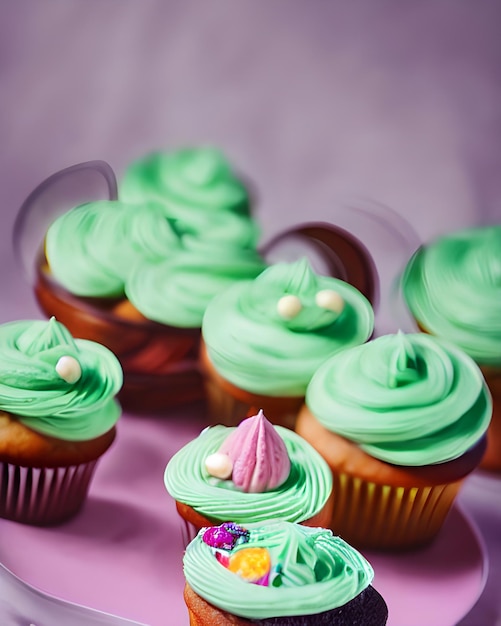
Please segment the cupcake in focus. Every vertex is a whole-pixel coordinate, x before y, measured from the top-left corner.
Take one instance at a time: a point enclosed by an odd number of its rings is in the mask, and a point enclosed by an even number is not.
[[[328,465],[307,442],[288,429],[272,425],[261,411],[256,415],[243,420],[238,427],[213,426],[206,429],[173,456],[166,467],[164,479],[167,491],[175,499],[178,512],[184,522],[185,542],[191,540],[202,527],[216,525],[229,520],[244,524],[278,518],[311,526],[323,526],[330,520],[332,509],[332,477]]]
[[[421,247],[409,261],[402,278],[402,289],[404,300],[421,330],[448,340],[461,348],[475,360],[482,370],[493,397],[493,415],[487,438],[487,450],[481,464],[484,468],[501,472],[501,225],[464,230],[441,237],[429,245]]]
[[[125,379],[120,398],[127,409],[147,411],[202,398],[203,392],[198,365],[200,329],[205,308],[214,295],[238,280],[254,278],[266,266],[256,247],[259,236],[258,224],[250,217],[248,192],[220,152],[209,147],[150,155],[132,164],[125,174],[119,190],[119,200],[99,201],[78,206],[55,219],[48,229],[45,240],[45,259],[40,260],[35,291],[40,306],[48,316],[55,315],[76,336],[100,342],[112,350],[122,362]]]
[[[97,461],[110,447],[115,437],[120,408],[115,397],[122,383],[122,372],[118,360],[108,349],[96,343],[84,340],[74,340],[66,328],[53,318],[49,321],[18,321],[0,325],[0,460],[2,467],[0,482],[0,517],[34,525],[55,525],[76,514],[84,503]]]
[[[384,600],[371,584],[374,574],[372,567],[362,555],[340,538],[323,528],[310,528],[287,522],[274,520],[266,524],[254,523],[241,526],[232,522],[216,528],[202,529],[187,548],[184,558],[184,572],[186,580],[184,598],[189,612],[190,626],[229,625],[283,626],[313,626],[323,624],[334,626],[352,626],[357,623],[366,626],[385,626],[389,612]]]
[[[322,362],[332,355],[349,347],[365,342],[373,332],[374,314],[370,302],[355,288],[342,280],[316,274],[306,258],[293,263],[278,263],[266,269],[254,280],[241,281],[222,292],[211,301],[204,316],[202,330],[201,363],[204,374],[212,421],[235,426],[241,417],[262,408],[267,416],[273,423],[292,428],[303,401],[306,388],[313,374]]]
[[[485,437],[492,411],[490,395],[480,370],[471,358],[453,345],[425,334],[398,334],[380,337],[366,344],[336,355],[319,368],[308,387],[305,406],[298,417],[296,431],[314,446],[331,467],[334,482],[335,506],[329,527],[356,547],[394,550],[414,548],[429,543],[437,535],[466,476],[478,466],[485,449]]]

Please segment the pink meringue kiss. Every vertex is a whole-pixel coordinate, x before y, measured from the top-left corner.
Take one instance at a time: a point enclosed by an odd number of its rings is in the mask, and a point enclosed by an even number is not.
[[[289,476],[291,464],[285,444],[275,428],[260,409],[258,414],[243,420],[240,424],[227,438],[217,452],[228,455],[233,464],[232,480],[234,484],[245,492],[260,493],[271,490],[283,484]]]

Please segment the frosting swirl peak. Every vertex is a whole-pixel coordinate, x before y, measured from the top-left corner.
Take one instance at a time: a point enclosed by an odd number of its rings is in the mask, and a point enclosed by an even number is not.
[[[445,462],[457,458],[478,442],[488,427],[492,410],[490,395],[478,366],[461,350],[446,342],[422,333],[405,335],[399,333],[380,337],[366,344],[344,351],[325,362],[314,375],[306,392],[306,403],[313,414],[325,427],[355,442],[369,454],[384,461],[399,465],[418,466]]]
[[[334,353],[367,340],[373,331],[374,317],[371,305],[359,291],[343,281],[314,273],[306,258],[293,263],[279,263],[269,267],[253,280],[241,281],[222,292],[209,303],[203,319],[202,332],[210,359],[219,373],[233,384],[248,391],[273,396],[302,396],[311,377],[320,364]]]
[[[36,431],[62,439],[82,441],[96,437],[108,431],[119,420],[120,408],[114,397],[122,385],[122,371],[117,359],[109,350],[99,344],[90,341],[74,339],[63,325],[52,318],[48,321],[21,321],[8,323],[0,326],[0,409],[15,415],[19,421]]]

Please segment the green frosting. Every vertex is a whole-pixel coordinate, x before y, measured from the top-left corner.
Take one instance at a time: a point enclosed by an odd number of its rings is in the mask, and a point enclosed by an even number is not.
[[[79,296],[110,297],[123,295],[127,279],[136,264],[140,263],[152,265],[175,253],[180,247],[180,241],[171,224],[160,207],[156,205],[129,205],[115,201],[100,201],[79,206],[57,218],[48,229],[45,242],[46,256],[55,279],[72,293]]]
[[[444,341],[422,333],[406,335],[400,333],[380,337],[362,346],[356,347],[334,356],[322,365],[312,378],[306,393],[306,403],[313,414],[326,428],[355,442],[371,456],[393,464],[409,466],[419,466],[444,462],[457,458],[478,442],[488,427],[492,410],[490,395],[478,366],[463,351]]]
[[[480,364],[501,366],[501,225],[464,230],[441,238],[430,245],[420,248],[408,263],[402,279],[402,286],[404,298],[413,316],[427,331],[451,341],[463,349]]]
[[[228,162],[219,150],[208,146],[196,148],[185,148],[170,153],[156,152],[134,162],[127,169],[122,179],[119,191],[119,198],[129,203],[142,203],[147,200],[165,204],[168,214],[187,222],[198,232],[206,226],[211,228],[211,221],[221,213],[231,212],[242,215],[249,214],[249,200],[247,191],[243,183],[235,176]]]
[[[186,445],[173,456],[166,468],[164,477],[166,489],[174,499],[190,506],[201,515],[217,521],[233,520],[238,523],[245,523],[249,521],[263,521],[275,518],[296,522],[308,520],[318,513],[324,506],[332,492],[332,474],[326,463],[310,445],[295,433],[287,429],[277,426],[275,428],[285,443],[291,462],[291,469],[288,479],[280,486],[264,493],[247,493],[237,488],[231,480],[221,480],[209,475],[205,467],[205,461],[208,456],[218,451],[222,443],[235,428],[217,425],[204,430],[198,437]]]
[[[281,582],[264,586],[248,582],[229,570],[216,559],[213,549],[203,542],[202,537],[205,529],[201,530],[197,536],[188,546],[184,558],[184,571],[187,582],[197,594],[215,606],[232,614],[250,619],[319,614],[342,606],[353,599],[371,583],[374,574],[371,565],[361,554],[329,530],[318,528],[310,528],[286,522],[274,521],[264,526],[258,523],[246,524],[245,528],[250,531],[249,542],[239,544],[233,549],[233,553],[248,548],[265,548],[270,552],[273,574]]]
[[[256,277],[266,266],[256,247],[259,236],[258,227],[248,214],[248,196],[244,186],[233,174],[228,163],[218,151],[210,148],[180,150],[170,154],[156,153],[132,164],[125,174],[120,190],[120,201],[103,201],[84,204],[58,217],[48,229],[45,246],[48,263],[56,280],[73,294],[86,297],[127,297],[144,316],[155,321],[178,327],[200,327],[206,306],[213,296],[235,281]]]
[[[109,350],[97,343],[85,340],[75,340],[63,325],[52,318],[48,321],[20,321],[0,325],[0,409],[16,415],[19,421],[35,431],[61,439],[81,441],[92,439],[110,430],[120,417],[120,408],[114,397],[122,385],[122,372],[119,362]],[[74,357],[80,366],[82,376],[74,383],[67,382],[56,372],[56,365],[61,357]]]
[[[330,356],[348,347],[365,342],[373,331],[374,315],[370,303],[357,289],[338,279],[315,274],[305,258],[294,263],[279,263],[266,269],[253,281],[240,281],[215,297],[208,306],[203,320],[202,331],[207,350],[213,365],[222,376],[237,386],[251,392],[272,396],[302,396],[311,377],[321,363]],[[333,290],[343,298],[344,308],[340,314],[316,304],[316,295],[323,290]],[[299,313],[291,319],[285,319],[277,310],[278,303],[285,295],[298,297],[302,307]]]
[[[223,244],[219,241],[202,240],[191,236],[185,236],[179,249],[167,259],[153,264],[144,261],[137,263],[129,275],[125,289],[128,299],[148,318],[159,322],[181,327],[200,327],[205,309],[215,295],[239,280],[253,278],[265,267],[264,262],[254,248],[241,248],[231,243]]]

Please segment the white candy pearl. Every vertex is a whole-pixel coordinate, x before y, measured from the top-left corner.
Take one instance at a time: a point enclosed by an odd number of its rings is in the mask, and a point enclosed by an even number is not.
[[[207,471],[210,475],[220,479],[226,480],[232,475],[233,467],[233,463],[228,455],[220,453],[215,453],[208,456],[205,461],[205,466]]]
[[[58,361],[55,367],[55,369],[59,376],[69,384],[73,384],[77,382],[80,378],[82,374],[81,367],[79,363],[74,357],[70,356],[62,356]]]
[[[315,300],[317,305],[322,308],[332,311],[339,314],[343,311],[345,304],[344,300],[339,293],[333,290],[329,289],[325,289],[317,292]]]
[[[300,300],[297,296],[293,295],[285,295],[278,301],[277,306],[277,311],[280,316],[285,319],[288,320],[292,319],[298,315],[302,309],[302,305]]]

